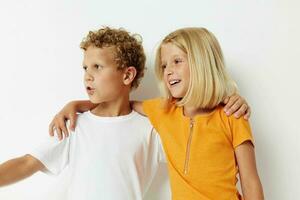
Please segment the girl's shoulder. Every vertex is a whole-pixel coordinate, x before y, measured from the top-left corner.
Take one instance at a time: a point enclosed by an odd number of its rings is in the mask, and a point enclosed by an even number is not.
[[[215,110],[213,115],[211,119],[212,123],[214,123],[214,127],[220,127],[223,131],[227,137],[234,147],[238,146],[238,145],[247,140],[251,141],[254,145],[251,128],[249,121],[244,119],[243,117],[237,118],[233,115],[227,116],[225,112],[224,111],[224,106],[218,106]]]
[[[146,100],[143,101],[143,109],[146,114],[154,112],[165,113],[169,112],[177,108],[177,107],[175,102],[171,102],[164,98],[160,97],[157,97],[159,98],[155,98]]]
[[[224,110],[225,105],[218,105],[213,112],[219,116],[222,121],[227,121],[229,123],[239,123],[244,122],[248,123],[249,122],[242,117],[244,116],[242,116],[238,118],[235,117],[234,114],[232,114],[228,116]]]

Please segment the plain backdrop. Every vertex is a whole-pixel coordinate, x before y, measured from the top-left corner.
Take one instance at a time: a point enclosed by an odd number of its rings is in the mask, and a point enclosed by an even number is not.
[[[251,122],[256,144],[257,163],[266,198],[272,200],[293,200],[299,198],[300,164],[300,132],[299,123],[300,81],[299,74],[300,40],[299,5],[298,1],[286,0],[277,1],[265,0],[240,1],[234,0],[161,1],[157,0],[147,1],[136,0],[132,1],[53,0],[1,1],[0,6],[0,109],[0,162],[24,154],[48,137],[48,125],[53,116],[69,101],[75,99],[86,99],[82,78],[83,72],[81,67],[82,53],[79,47],[79,43],[89,30],[96,30],[102,26],[123,27],[131,32],[141,34],[147,55],[147,72],[141,86],[133,94],[133,99],[143,99],[159,96],[153,71],[154,52],[157,45],[164,36],[175,29],[188,26],[197,26],[206,27],[216,35],[223,49],[228,70],[238,84],[241,95],[246,98],[252,109]],[[32,177],[15,185],[0,188],[0,200],[54,199],[63,190],[66,178],[58,177],[50,177],[42,173],[38,173]],[[163,165],[147,198],[151,200],[169,198],[168,183],[165,178],[166,169]]]

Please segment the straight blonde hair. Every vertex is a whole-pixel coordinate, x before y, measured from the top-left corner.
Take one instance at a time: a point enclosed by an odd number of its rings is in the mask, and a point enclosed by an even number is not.
[[[165,37],[160,44],[156,52],[155,71],[160,84],[160,89],[162,89],[163,94],[170,103],[175,101],[178,106],[182,106],[187,105],[200,108],[206,108],[210,109],[215,107],[221,103],[223,99],[238,91],[236,84],[229,76],[225,69],[225,64],[221,48],[215,36],[205,28],[190,27],[192,28],[185,28],[176,30]],[[167,43],[171,43],[175,45],[187,54],[188,62],[190,73],[190,80],[188,90],[182,99],[173,99],[163,79],[164,71],[161,62],[161,46]]]

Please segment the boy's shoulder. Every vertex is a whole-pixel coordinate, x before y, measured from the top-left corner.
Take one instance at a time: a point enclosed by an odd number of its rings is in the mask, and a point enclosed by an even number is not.
[[[112,124],[117,124],[120,122],[124,122],[127,124],[131,124],[141,126],[152,126],[148,118],[149,117],[144,116],[133,110],[132,111],[132,112],[127,115],[115,117],[99,117],[93,114],[89,111],[83,112],[84,113],[79,113],[77,117],[77,125],[82,124],[94,122],[108,122]]]
[[[152,129],[153,127],[148,117],[140,114],[140,113],[137,112],[133,110],[132,113],[133,111],[134,117],[132,118],[132,122],[138,126],[143,127],[147,128],[145,127],[147,127]]]
[[[89,117],[88,116],[90,111],[85,111],[87,112],[79,113],[77,115],[77,119],[76,123],[79,124],[80,124],[86,120],[89,120]]]

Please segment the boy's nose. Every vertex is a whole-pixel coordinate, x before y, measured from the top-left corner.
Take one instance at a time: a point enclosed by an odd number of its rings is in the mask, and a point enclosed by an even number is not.
[[[93,80],[93,76],[87,72],[85,74],[85,80],[88,81],[92,81]]]

